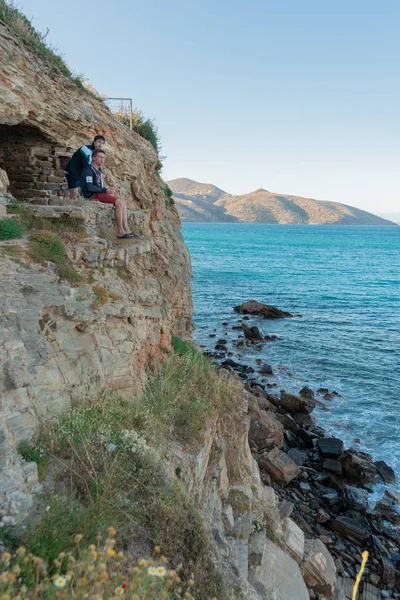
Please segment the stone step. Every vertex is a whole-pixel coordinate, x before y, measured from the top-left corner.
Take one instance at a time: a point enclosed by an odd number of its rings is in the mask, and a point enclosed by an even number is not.
[[[35,218],[49,219],[68,218],[82,220],[87,233],[91,235],[97,235],[103,231],[115,227],[114,209],[112,206],[93,201],[79,201],[73,204],[57,206],[53,205],[35,205],[24,203],[22,205],[25,211]],[[135,232],[141,234],[145,233],[149,222],[149,210],[128,210],[128,220],[130,225]]]

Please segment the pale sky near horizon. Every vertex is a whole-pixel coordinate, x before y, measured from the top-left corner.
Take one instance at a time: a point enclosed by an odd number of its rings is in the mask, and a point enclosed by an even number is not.
[[[107,95],[132,97],[133,104],[156,122],[161,137],[165,179],[188,177],[200,182],[212,183],[232,194],[243,194],[262,187],[270,191],[341,202],[377,213],[400,212],[398,171],[400,130],[399,113],[400,3],[393,0],[339,0],[328,2],[317,0],[230,0],[204,0],[200,2],[149,0],[142,2],[122,0],[99,0],[85,3],[78,0],[20,0],[16,3],[41,31],[50,30],[48,41],[58,48],[73,71],[84,74],[99,91]]]

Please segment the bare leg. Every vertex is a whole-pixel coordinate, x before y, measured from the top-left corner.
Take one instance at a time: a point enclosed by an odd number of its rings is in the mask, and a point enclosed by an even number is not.
[[[125,232],[126,233],[130,233],[130,230],[127,218],[126,202],[123,202],[123,225]]]
[[[80,188],[73,188],[69,189],[70,198],[72,201],[76,201],[78,196],[78,189]]]
[[[115,204],[115,216],[117,224],[118,231],[118,235],[121,236],[125,234],[126,232],[124,228],[123,217],[123,212],[124,206],[121,200],[119,199],[118,198]]]

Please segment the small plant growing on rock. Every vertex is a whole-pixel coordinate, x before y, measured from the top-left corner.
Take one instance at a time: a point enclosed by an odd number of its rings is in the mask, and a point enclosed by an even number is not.
[[[92,308],[97,308],[103,305],[108,301],[109,297],[109,295],[107,289],[101,286],[93,286],[93,291],[96,297],[96,299],[92,306]]]
[[[112,292],[110,293],[109,294],[109,298],[114,301],[121,301],[123,300],[123,296],[121,294],[117,294]]]
[[[77,271],[73,266],[67,263],[65,263],[58,266],[58,273],[61,278],[65,279],[71,283],[80,283],[83,278],[82,274]]]
[[[22,228],[20,224],[12,219],[8,218],[0,219],[0,240],[7,240],[11,239],[22,238]]]

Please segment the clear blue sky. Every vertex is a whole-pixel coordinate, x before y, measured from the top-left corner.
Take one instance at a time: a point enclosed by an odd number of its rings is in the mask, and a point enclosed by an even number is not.
[[[162,141],[162,154],[166,155],[163,178],[189,177],[198,181],[212,183],[231,193],[247,193],[261,186],[272,191],[343,202],[374,212],[399,211],[400,97],[399,67],[400,53],[400,2],[388,0],[275,0],[204,0],[197,2],[178,0],[102,0],[87,2],[80,0],[21,0],[18,4],[39,30],[51,29],[48,40],[57,47],[74,71],[84,73],[96,88],[107,95],[132,97],[134,105],[156,120]]]

